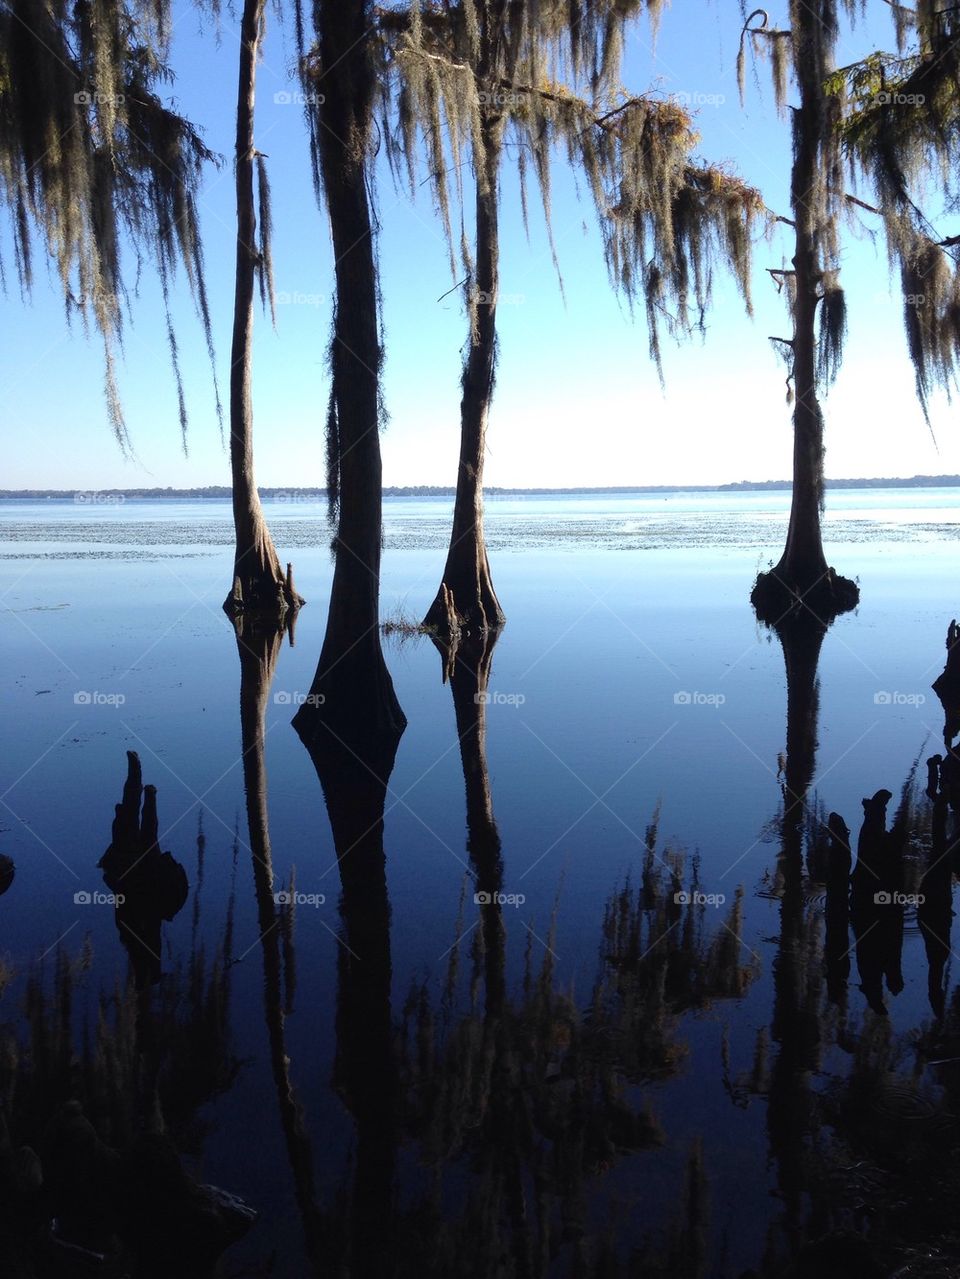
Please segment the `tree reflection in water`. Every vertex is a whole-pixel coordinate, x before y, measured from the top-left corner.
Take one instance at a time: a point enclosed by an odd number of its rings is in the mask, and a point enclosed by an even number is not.
[[[439,984],[418,980],[396,1004],[383,816],[400,735],[370,739],[311,735],[310,747],[331,825],[341,885],[333,1089],[351,1118],[355,1136],[336,1185],[319,1187],[313,1171],[318,1132],[298,1100],[286,1029],[295,986],[294,900],[277,892],[269,835],[264,714],[283,634],[240,632],[238,640],[246,813],[262,955],[265,1022],[278,1109],[302,1228],[302,1275],[504,1277],[568,1275],[612,1278],[737,1276],[712,1254],[706,1143],[692,1139],[671,1209],[651,1221],[648,1181],[673,1158],[670,1112],[654,1104],[654,1090],[688,1070],[687,1015],[748,994],[761,966],[743,944],[743,891],[717,914],[697,859],[662,844],[654,814],[634,872],[610,893],[599,920],[597,971],[583,996],[561,979],[555,952],[560,898],[543,930],[505,905],[513,887],[495,815],[486,751],[486,704],[495,637],[441,649],[442,673],[452,693],[464,782],[468,876]],[[854,855],[844,815],[826,812],[814,789],[820,696],[817,668],[826,630],[814,620],[790,617],[778,629],[787,671],[787,735],[776,863],[762,891],[778,909],[769,1026],[760,1030],[747,1071],[733,1073],[725,1035],[722,1081],[737,1108],[762,1098],[777,1207],[752,1275],[770,1278],[900,1274],[935,1279],[960,1273],[960,1240],[950,1210],[960,1186],[960,995],[949,992],[953,876],[959,864],[960,760],[953,750],[956,691],[944,678],[945,751],[928,762],[925,792],[911,769],[896,798],[884,789],[865,799]],[[232,896],[219,946],[208,959],[198,938],[204,840],[200,830],[189,956],[160,964],[163,924],[185,897],[176,864],[158,851],[152,798],[133,759],[103,873],[114,889],[124,875],[145,889],[116,920],[131,965],[128,981],[100,999],[98,1023],[76,1039],[74,1004],[91,956],[58,952],[52,982],[33,974],[26,984],[26,1038],[5,1026],[0,1044],[0,1179],[5,1190],[0,1256],[12,1277],[70,1273],[77,1257],[103,1256],[95,1273],[204,1276],[252,1214],[185,1175],[179,1159],[202,1148],[201,1109],[237,1077],[229,1025]],[[892,1028],[896,1000],[905,998],[901,951],[914,933],[923,941],[930,1020],[906,1033]],[[246,1253],[263,1260],[243,1274],[277,1273],[255,1230]],[[148,1193],[166,1196],[163,1226],[143,1206]],[[510,940],[524,948],[520,967],[507,963]],[[171,1219],[183,1222],[172,1270]]]
[[[195,927],[189,953],[176,959],[160,981],[161,921],[171,919],[185,902],[187,887],[185,870],[157,845],[156,791],[141,786],[139,759],[130,752],[123,802],[117,806],[111,844],[101,863],[108,884],[117,896],[116,923],[129,963],[128,974],[98,996],[93,1020],[81,1010],[94,953],[88,940],[74,957],[59,943],[54,950],[52,975],[41,962],[24,978],[22,1026],[0,1025],[0,1273],[13,1279],[94,1274],[166,1279],[173,1273],[194,1279],[211,1275],[221,1254],[250,1228],[256,1214],[228,1193],[193,1180],[180,1159],[201,1154],[207,1128],[202,1109],[230,1088],[239,1070],[229,1025],[230,981],[234,896],[231,890],[219,944],[209,955]],[[203,858],[202,826],[198,831],[198,868]]]

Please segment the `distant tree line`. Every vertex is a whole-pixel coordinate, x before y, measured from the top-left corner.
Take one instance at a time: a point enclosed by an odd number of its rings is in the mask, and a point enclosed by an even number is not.
[[[772,491],[790,491],[792,480],[742,481],[716,485],[668,485],[549,487],[512,487],[486,486],[487,496],[499,497],[599,495],[610,494],[651,494]],[[190,488],[106,488],[93,490],[55,489],[0,489],[0,500],[56,499],[75,500],[91,494],[139,499],[210,499],[226,501],[231,499],[231,488],[220,484]],[[825,480],[824,489],[899,489],[960,487],[960,473],[906,477],[856,477]],[[266,500],[286,499],[295,494],[297,501],[328,502],[330,492],[325,488],[268,487],[258,486],[259,498]],[[385,486],[382,490],[383,497],[456,497],[456,488],[448,486],[414,485],[410,486]]]

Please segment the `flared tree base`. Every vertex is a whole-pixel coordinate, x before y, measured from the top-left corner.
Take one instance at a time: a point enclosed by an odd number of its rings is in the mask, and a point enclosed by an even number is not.
[[[371,754],[376,756],[394,740],[398,741],[408,723],[398,700],[378,643],[372,652],[367,644],[359,644],[339,658],[324,659],[307,696],[301,703],[291,723],[311,754],[324,757],[331,751],[336,758],[343,750],[363,758]]]
[[[776,626],[792,614],[807,612],[824,625],[828,624],[836,617],[855,608],[859,604],[860,592],[856,583],[837,574],[832,567],[812,579],[792,573],[789,568],[781,564],[767,572],[758,575],[750,597],[758,619],[768,625]]]
[[[223,610],[234,623],[243,623],[246,629],[270,629],[288,627],[305,601],[296,590],[293,579],[292,564],[288,563],[285,576],[277,566],[275,571],[267,564],[253,573],[235,573],[233,588],[223,603]]]
[[[494,636],[504,627],[506,619],[488,576],[483,580],[452,586],[445,581],[441,583],[436,596],[421,624],[421,628],[446,646],[454,648],[467,638],[482,645],[484,636]]]

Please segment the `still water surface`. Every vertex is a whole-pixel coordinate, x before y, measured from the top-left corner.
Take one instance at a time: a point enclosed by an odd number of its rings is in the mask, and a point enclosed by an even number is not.
[[[230,576],[232,529],[226,503],[0,503],[0,623],[5,655],[0,850],[14,859],[17,875],[0,902],[3,1025],[25,1044],[29,980],[51,983],[58,954],[73,960],[72,1027],[96,1026],[101,997],[125,986],[128,963],[113,905],[76,898],[107,891],[97,863],[106,849],[131,750],[158,793],[160,842],[187,870],[189,902],[162,929],[162,983],[182,1024],[202,970],[217,1031],[205,1049],[225,1067],[181,1124],[183,1157],[198,1178],[242,1196],[261,1216],[227,1256],[226,1274],[311,1275],[310,1240],[364,1268],[343,1204],[364,1185],[368,1211],[395,1217],[397,1273],[429,1242],[437,1275],[479,1229],[493,1236],[464,1274],[592,1274],[598,1255],[649,1248],[667,1273],[736,1276],[772,1254],[785,1258],[811,1228],[862,1227],[862,1211],[837,1192],[830,1221],[815,1201],[824,1166],[863,1164],[888,1177],[889,1149],[838,1120],[838,1095],[866,1060],[907,1111],[952,1115],[942,1035],[929,994],[926,939],[910,906],[904,915],[900,980],[887,981],[884,1016],[869,1006],[852,931],[842,998],[826,990],[824,882],[805,872],[798,918],[785,933],[782,820],[788,700],[781,640],[756,624],[747,598],[754,575],[780,552],[788,501],[785,493],[492,499],[486,521],[494,577],[508,623],[492,654],[482,749],[466,762],[487,769],[491,810],[467,827],[463,749],[438,650],[426,639],[387,646],[388,662],[408,721],[384,801],[385,901],[370,887],[370,910],[389,937],[378,993],[352,983],[345,952],[365,907],[343,904],[334,837],[316,770],[288,721],[310,684],[321,641],[332,568],[321,508],[294,500],[267,504],[267,518],[308,602],[266,694],[265,770],[275,886],[301,895],[276,928],[283,989],[273,993],[244,795],[237,644],[220,607]],[[957,612],[958,490],[874,491],[831,493],[826,529],[828,560],[861,583],[862,605],[824,636],[815,686],[791,690],[815,751],[807,811],[839,812],[857,837],[864,798],[885,787],[897,800],[913,763],[942,748],[943,711],[929,687],[943,666],[946,625]],[[386,500],[383,611],[419,618],[437,589],[452,505],[448,499]],[[498,836],[504,901],[496,940],[474,903],[477,846]],[[484,1003],[493,946],[501,944],[509,1050],[483,1047]],[[785,1007],[814,1027],[801,1051],[782,1027]],[[372,1100],[363,1054],[382,1053],[383,1097]],[[320,1228],[304,1207],[302,1151],[307,1149]],[[342,1010],[352,999],[371,1023],[366,1041]],[[672,906],[676,887],[703,894],[696,907]],[[688,1204],[691,1177],[707,1191],[695,1214]],[[481,1084],[486,1050],[499,1062],[490,1086]],[[296,1119],[275,1064],[280,1043]],[[948,1011],[954,999],[950,951],[943,977]],[[526,1230],[534,1242],[523,1266],[515,1239]],[[655,854],[648,854],[648,827],[659,814]],[[525,1196],[523,1231],[508,1205]]]

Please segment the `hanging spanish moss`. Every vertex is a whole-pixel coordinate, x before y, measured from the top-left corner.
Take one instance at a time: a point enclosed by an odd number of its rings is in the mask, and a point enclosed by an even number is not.
[[[782,219],[793,229],[794,249],[791,265],[770,272],[789,305],[790,335],[772,339],[788,362],[788,400],[793,406],[793,482],[790,520],[784,554],[770,572],[759,575],[751,597],[760,618],[775,624],[794,610],[808,609],[824,620],[854,606],[860,596],[856,584],[837,575],[824,556],[821,528],[824,500],[824,420],[819,397],[831,386],[839,371],[847,325],[845,298],[840,283],[839,218],[845,203],[843,158],[838,136],[839,105],[835,96],[824,91],[833,73],[840,9],[852,23],[863,9],[862,0],[790,0],[788,28],[772,28],[766,10],[755,9],[744,19],[738,61],[738,78],[743,98],[746,49],[770,61],[775,102],[780,113],[785,109],[787,84],[792,77],[800,102],[791,111],[792,161],[790,179],[791,219]]]
[[[955,208],[956,190],[955,159],[960,127],[960,12],[924,2],[911,11],[894,5],[898,56],[878,52],[835,73],[828,85],[840,112],[838,133],[854,177],[861,175],[870,183],[883,222],[891,268],[900,276],[907,346],[914,369],[918,398],[927,421],[930,397],[937,388],[949,391],[956,384],[960,346],[960,266],[956,237],[942,238],[919,202],[938,181],[944,204]]]
[[[697,163],[694,154],[699,139],[688,111],[675,103],[642,96],[596,116],[588,130],[579,134],[580,155],[596,204],[610,277],[632,306],[640,298],[645,304],[651,356],[662,378],[661,326],[675,339],[704,328],[705,315],[711,299],[715,269],[719,263],[733,276],[747,310],[751,314],[750,275],[754,230],[767,216],[760,193],[722,168]]]
[[[337,366],[338,348],[335,339],[331,337],[328,356],[329,366],[331,370],[331,390],[328,400],[326,426],[326,482],[329,524],[334,528],[338,514],[340,498],[340,439],[337,400],[334,389],[342,379],[342,374]],[[334,313],[333,327],[336,331],[336,317]]]
[[[264,156],[258,151],[256,157],[257,192],[258,196],[258,240],[259,260],[257,265],[260,297],[264,311],[269,310],[272,323],[276,327],[276,303],[272,251],[272,217],[270,187]]]
[[[333,582],[324,640],[308,699],[295,715],[294,726],[314,753],[350,742],[352,751],[397,742],[406,723],[383,658],[379,627],[379,586],[382,543],[382,464],[379,431],[384,419],[381,386],[383,347],[376,238],[378,228],[371,178],[372,161],[379,143],[374,116],[376,96],[375,9],[370,0],[313,0],[314,42],[299,62],[308,120],[315,191],[327,215],[333,251],[335,298],[329,356],[331,383],[326,419],[330,517],[336,520]]]
[[[825,282],[822,292],[819,313],[816,372],[818,384],[828,388],[834,383],[839,370],[847,327],[847,310],[844,292],[838,284]]]
[[[378,10],[374,51],[379,67],[378,111],[390,172],[413,194],[427,182],[444,232],[452,273],[463,278],[468,335],[462,383],[460,460],[453,526],[444,578],[423,625],[437,633],[497,630],[505,620],[492,584],[483,535],[483,474],[486,434],[495,380],[499,278],[499,188],[504,156],[516,161],[524,226],[528,223],[528,176],[536,176],[550,249],[560,275],[551,224],[551,164],[558,153],[584,175],[597,210],[610,277],[631,303],[642,302],[647,316],[651,356],[660,369],[662,328],[679,337],[702,325],[718,259],[730,265],[749,309],[749,266],[752,223],[764,209],[758,194],[727,173],[695,163],[697,138],[689,111],[655,94],[629,98],[619,86],[627,23],[645,14],[655,29],[662,7],[660,0],[604,0],[598,3],[510,3],[506,0],[467,0],[442,6],[415,1]],[[464,225],[473,205],[473,237]]]
[[[0,194],[10,216],[16,270],[22,293],[28,294],[32,284],[32,248],[37,239],[55,263],[65,305],[96,325],[105,346],[105,390],[109,419],[122,449],[131,447],[115,377],[115,357],[121,343],[126,285],[123,248],[128,248],[137,274],[146,258],[154,261],[166,302],[178,265],[185,270],[213,361],[213,345],[196,202],[205,164],[216,159],[192,125],[162,102],[157,90],[171,77],[163,59],[170,26],[165,1],[143,8],[117,0],[80,0],[69,6],[42,0],[11,0],[0,9]],[[168,341],[177,380],[182,428],[185,420],[176,344],[168,310]]]

